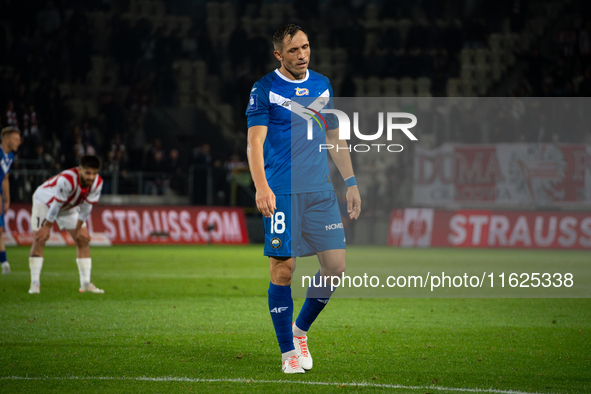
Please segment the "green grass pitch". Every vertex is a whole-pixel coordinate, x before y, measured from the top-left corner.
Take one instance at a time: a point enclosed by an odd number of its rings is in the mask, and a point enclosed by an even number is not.
[[[93,249],[93,283],[106,290],[106,295],[80,294],[74,248],[47,248],[41,280],[41,295],[29,295],[28,248],[8,248],[13,274],[0,277],[0,393],[86,393],[297,392],[355,392],[442,393],[475,392],[580,393],[591,392],[591,299],[435,298],[333,298],[309,332],[309,344],[314,360],[314,369],[304,375],[288,376],[280,372],[280,355],[267,306],[268,264],[259,245],[243,247],[205,246],[123,246]],[[351,247],[349,254],[360,254],[366,259],[387,259],[411,266],[417,262],[449,259],[468,266],[484,259],[511,263],[512,259],[565,259],[582,262],[589,260],[589,252],[432,249],[396,249],[384,247]],[[299,312],[303,299],[295,299],[295,312]]]

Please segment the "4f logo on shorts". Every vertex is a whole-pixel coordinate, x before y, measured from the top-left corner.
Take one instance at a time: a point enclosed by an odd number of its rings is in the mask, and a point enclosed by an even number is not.
[[[269,311],[272,313],[281,313],[289,308],[287,307],[276,307],[272,309]]]

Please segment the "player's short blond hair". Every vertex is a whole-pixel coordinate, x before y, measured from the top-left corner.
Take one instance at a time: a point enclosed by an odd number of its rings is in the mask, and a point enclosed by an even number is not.
[[[18,133],[20,136],[20,131],[19,129],[12,126],[8,126],[8,127],[3,128],[1,132],[0,137],[2,140],[7,136],[14,133]]]

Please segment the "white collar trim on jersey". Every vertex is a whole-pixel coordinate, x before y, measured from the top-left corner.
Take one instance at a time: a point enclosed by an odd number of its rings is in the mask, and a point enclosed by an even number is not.
[[[301,83],[307,81],[307,80],[309,76],[309,70],[306,70],[306,75],[304,79],[300,80],[292,80],[283,75],[279,70],[280,69],[276,69],[275,72],[279,77],[288,82],[293,83]]]

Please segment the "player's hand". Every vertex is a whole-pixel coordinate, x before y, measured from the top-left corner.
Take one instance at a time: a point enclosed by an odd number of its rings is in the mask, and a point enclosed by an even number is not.
[[[266,187],[262,187],[256,191],[256,201],[257,207],[260,213],[264,216],[270,218],[274,213],[276,209],[276,198],[274,194],[270,188],[267,185]]]
[[[349,214],[350,219],[354,219],[357,220],[360,214],[361,210],[361,200],[359,190],[357,186],[352,186],[348,188],[346,195],[347,205],[347,211]]]
[[[75,234],[75,240],[77,241],[81,241],[87,243],[89,243],[91,239],[91,237],[86,227],[81,227],[83,228],[78,229]]]
[[[10,201],[4,201],[4,211],[5,215],[7,213],[10,206]]]
[[[35,241],[42,243],[46,242],[48,240],[50,236],[50,227],[48,227],[44,225],[34,234]]]

